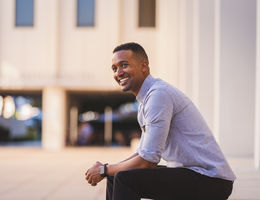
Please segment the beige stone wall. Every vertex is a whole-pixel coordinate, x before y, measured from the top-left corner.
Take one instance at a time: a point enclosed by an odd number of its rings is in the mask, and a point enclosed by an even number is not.
[[[115,89],[115,84],[112,80],[111,63],[112,51],[115,46],[121,43],[132,41],[138,42],[144,46],[149,56],[151,69],[152,73],[156,76],[178,85],[178,32],[179,19],[178,14],[179,1],[157,1],[157,19],[155,28],[142,28],[138,27],[138,1],[118,0],[102,0],[96,1],[95,23],[95,27],[76,27],[76,1],[72,0],[35,0],[35,23],[33,27],[15,27],[14,22],[15,12],[15,1],[0,0],[0,9],[1,13],[0,24],[1,31],[0,36],[1,49],[0,60],[0,85],[7,87],[21,87],[30,88],[34,87],[43,88],[47,85],[52,84],[62,85],[66,88],[103,89]],[[168,57],[171,57],[171,62],[168,62]]]

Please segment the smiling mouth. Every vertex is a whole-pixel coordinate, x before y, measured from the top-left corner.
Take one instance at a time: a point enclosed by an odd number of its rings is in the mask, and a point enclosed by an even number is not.
[[[129,77],[127,77],[119,80],[119,84],[122,85],[126,84],[126,83],[129,79]]]

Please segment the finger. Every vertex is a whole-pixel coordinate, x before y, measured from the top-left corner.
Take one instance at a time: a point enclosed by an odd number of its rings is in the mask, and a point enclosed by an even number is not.
[[[98,184],[96,183],[92,183],[91,186],[96,186]]]
[[[94,176],[93,178],[92,176],[92,183],[97,183],[101,181],[102,179],[99,178]]]
[[[91,184],[92,184],[93,180],[92,181],[92,176],[89,176],[88,183]]]
[[[86,178],[86,180],[89,180],[90,176],[90,173],[87,173]]]

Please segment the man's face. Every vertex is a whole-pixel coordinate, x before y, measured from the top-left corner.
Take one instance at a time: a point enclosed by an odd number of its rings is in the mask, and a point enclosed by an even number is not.
[[[133,93],[135,95],[137,95],[145,78],[143,71],[143,68],[142,63],[134,54],[131,50],[122,50],[117,52],[116,51],[113,55],[112,62],[112,69],[114,73],[114,78],[118,83],[123,91],[129,91]]]

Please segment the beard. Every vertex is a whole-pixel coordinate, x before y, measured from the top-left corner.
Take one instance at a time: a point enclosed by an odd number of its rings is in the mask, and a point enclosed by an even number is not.
[[[128,82],[127,84],[121,85],[120,86],[121,90],[124,92],[130,91],[131,90],[131,86]]]

